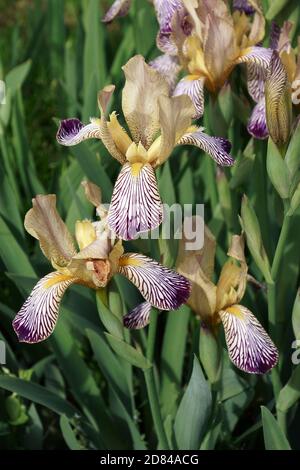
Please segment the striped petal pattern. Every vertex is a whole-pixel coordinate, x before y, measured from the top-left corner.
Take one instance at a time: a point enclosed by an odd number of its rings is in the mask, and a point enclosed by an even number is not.
[[[187,301],[190,293],[190,283],[186,278],[178,273],[163,266],[157,262],[141,254],[127,253],[120,258],[120,263],[119,272],[125,276],[139,289],[145,300],[155,307],[162,310],[171,310],[176,309],[181,305]]]
[[[150,321],[151,304],[148,302],[143,302],[143,303],[134,308],[134,309],[124,316],[123,321],[123,323],[126,328],[133,329],[141,329],[148,325]]]
[[[278,350],[262,326],[255,317],[250,310],[243,306],[239,305],[235,305],[219,312],[225,331],[225,336],[229,354],[231,360],[238,368],[247,373],[262,374],[267,372],[275,366],[278,360]]]
[[[204,78],[197,78],[193,79],[188,76],[180,80],[175,89],[172,96],[177,96],[185,94],[189,96],[193,103],[196,111],[193,117],[195,119],[199,118],[203,115],[204,109]]]
[[[61,121],[60,126],[57,132],[56,138],[59,143],[65,146],[71,146],[76,145],[87,139],[94,138],[101,139],[100,130],[99,125],[96,120],[85,126],[79,119],[75,118],[67,119]]]
[[[254,108],[251,115],[247,128],[248,132],[255,138],[260,139],[266,139],[269,134],[266,121],[266,117],[265,98],[263,97]]]
[[[17,335],[20,342],[35,343],[40,342],[48,338],[54,329],[58,316],[60,302],[65,291],[76,279],[69,276],[64,276],[57,272],[52,272],[41,279],[36,285],[16,316],[13,322],[13,327]]]
[[[237,59],[236,63],[253,63],[262,67],[265,69],[267,69],[270,63],[271,58],[272,54],[272,49],[258,46],[254,46],[244,51],[244,54]]]
[[[110,23],[112,21],[117,17],[121,17],[126,16],[130,8],[131,4],[131,0],[116,0],[109,9],[102,20],[102,22],[106,23]]]
[[[108,223],[111,229],[123,240],[130,240],[136,237],[138,233],[151,230],[159,226],[163,218],[162,204],[158,190],[155,172],[150,164],[134,163],[126,163],[122,168],[115,185],[108,214]]]
[[[175,12],[183,9],[183,4],[182,0],[153,0],[153,1],[161,31],[167,33],[172,31],[172,19]]]
[[[234,164],[234,160],[230,154],[231,144],[227,139],[220,137],[212,137],[204,133],[201,128],[199,128],[193,132],[191,132],[186,134],[178,141],[178,145],[193,145],[199,148],[205,152],[214,159],[217,164],[223,166],[230,166]]]
[[[164,54],[159,56],[148,64],[151,66],[151,67],[159,72],[168,83],[171,91],[173,91],[175,87],[177,79],[178,74],[181,68],[176,57]]]

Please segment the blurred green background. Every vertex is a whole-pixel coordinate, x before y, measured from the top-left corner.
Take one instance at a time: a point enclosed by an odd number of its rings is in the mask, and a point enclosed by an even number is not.
[[[18,344],[11,321],[38,278],[51,270],[37,243],[24,232],[23,219],[35,194],[56,193],[59,212],[72,232],[76,220],[94,215],[79,183],[86,178],[101,186],[104,201],[108,203],[119,168],[98,140],[67,149],[59,146],[55,138],[59,119],[76,116],[86,123],[91,116],[98,116],[96,93],[105,85],[113,83],[117,86],[112,108],[121,113],[120,95],[124,81],[121,66],[136,53],[144,55],[147,61],[159,55],[154,42],[158,27],[152,5],[145,0],[135,0],[128,16],[106,26],[100,21],[111,2],[94,0],[0,0],[0,75],[7,87],[6,105],[0,105],[0,264],[1,268],[0,337],[6,344],[7,360],[0,373],[0,449],[155,449],[157,444],[148,402],[141,362],[135,367],[113,350],[104,332],[113,330],[101,301],[95,302],[95,292],[73,286],[65,296],[57,328],[49,341],[35,345]],[[281,400],[282,411],[287,417],[288,442],[271,415],[275,404],[270,377],[245,376],[229,363],[226,350],[222,350],[224,364],[222,378],[216,389],[208,386],[198,361],[200,324],[187,306],[159,316],[154,358],[154,369],[166,432],[171,443],[177,448],[210,449],[299,448],[299,425],[300,369],[291,364],[291,343],[300,331],[300,306],[296,296],[299,283],[299,214],[295,213],[292,234],[286,248],[278,291],[280,370],[283,394]],[[252,104],[246,90],[245,69],[239,68],[217,101],[208,100],[203,124],[209,133],[228,137],[233,144],[234,168],[223,171],[198,149],[176,150],[171,158],[157,173],[162,200],[166,203],[205,203],[205,219],[217,239],[217,273],[225,259],[231,234],[240,232],[239,216],[242,194],[246,193],[256,211],[268,254],[272,258],[283,219],[281,200],[268,180],[265,166],[266,142],[253,142],[245,130]],[[140,302],[139,293],[122,278],[117,277],[109,286],[109,309],[116,315],[121,315]],[[148,254],[174,267],[177,251],[176,241],[139,241],[128,243],[128,248]],[[249,285],[245,302],[266,327],[267,323],[266,288]],[[299,1],[281,1],[270,15],[280,24],[288,18],[294,21],[294,46],[299,32]],[[147,332],[122,332],[122,337],[140,355],[146,350]],[[249,256],[250,271],[260,282],[263,278]],[[182,396],[196,407],[187,411]],[[206,368],[205,358],[200,355],[201,368]],[[275,435],[268,436],[268,429],[275,429]],[[272,3],[264,1],[265,12]]]

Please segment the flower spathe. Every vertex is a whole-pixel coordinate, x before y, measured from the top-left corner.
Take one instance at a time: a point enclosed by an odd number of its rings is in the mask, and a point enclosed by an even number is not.
[[[33,208],[28,211],[25,218],[25,228],[31,235],[39,240],[41,249],[55,270],[39,280],[13,321],[13,327],[20,341],[31,343],[36,343],[47,339],[54,330],[58,318],[60,302],[67,288],[73,284],[79,284],[94,289],[100,289],[106,286],[114,274],[119,273],[125,276],[138,288],[145,299],[150,313],[151,306],[164,310],[176,309],[187,300],[190,290],[189,281],[179,274],[163,266],[146,256],[133,253],[124,253],[121,241],[112,233],[107,224],[107,214],[105,209],[101,204],[101,194],[99,188],[93,184],[84,182],[86,197],[96,208],[100,220],[95,222],[88,220],[76,221],[75,236],[78,248],[76,248],[72,237],[56,209],[56,195],[38,195],[33,200]]]
[[[232,362],[240,369],[249,373],[261,374],[266,372],[276,365],[278,358],[278,350],[262,326],[248,308],[240,304],[246,290],[248,269],[244,255],[244,242],[242,236],[233,235],[231,247],[228,252],[229,260],[224,264],[217,284],[213,283],[211,279],[214,271],[214,263],[216,244],[215,240],[209,229],[205,227],[204,246],[199,250],[186,251],[184,238],[181,242],[177,265],[178,271],[190,280],[192,285],[191,294],[187,302],[195,313],[199,316],[206,325],[214,329],[221,323],[223,324],[229,356]]]
[[[174,93],[183,88],[193,101],[196,109],[196,117],[202,117],[204,108],[204,88],[215,94],[224,86],[235,66],[240,63],[255,64],[265,70],[269,63],[272,50],[257,46],[264,37],[265,23],[264,17],[258,1],[253,0],[249,1],[235,2],[233,14],[229,9],[227,3],[222,0],[184,0],[172,2],[168,0],[154,2],[160,27],[160,31],[157,38],[157,45],[160,50],[178,62],[185,75],[179,82]],[[161,73],[175,81],[178,73],[169,60],[170,68],[166,68],[167,60],[161,60],[154,62],[156,68],[161,63]],[[168,26],[161,13],[169,5],[169,21]]]
[[[112,156],[123,165],[115,185],[108,215],[108,225],[120,238],[127,240],[135,238],[137,234],[154,229],[159,226],[163,218],[162,207],[155,174],[155,169],[167,160],[176,145],[193,145],[205,151],[220,165],[233,165],[233,160],[229,153],[230,145],[226,140],[209,136],[203,132],[203,128],[191,125],[195,111],[192,101],[183,91],[176,96],[170,97],[170,86],[159,72],[147,65],[143,57],[138,55],[129,60],[123,68],[126,80],[122,95],[122,109],[129,132],[120,124],[115,110],[107,117],[107,107],[114,90],[113,84],[106,87],[99,93],[98,101],[101,114],[101,119],[92,119],[90,124],[85,126],[77,119],[68,119],[61,122],[57,135],[58,142],[66,146],[75,145],[89,138],[99,138]]]

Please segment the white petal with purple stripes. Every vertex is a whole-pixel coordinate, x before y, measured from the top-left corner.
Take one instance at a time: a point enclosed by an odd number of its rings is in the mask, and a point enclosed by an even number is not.
[[[152,259],[140,254],[131,253],[127,253],[120,258],[119,272],[125,276],[138,288],[145,299],[153,306],[162,310],[171,310],[176,309],[181,305],[187,301],[190,293],[190,283],[185,277],[172,270],[168,269]]]
[[[87,139],[94,138],[101,139],[100,131],[100,127],[96,120],[85,126],[79,119],[75,118],[70,119],[66,119],[61,121],[56,137],[58,142],[59,143],[65,146],[71,146],[76,145]]]
[[[268,69],[270,62],[272,54],[272,49],[258,46],[254,46],[245,51],[244,55],[240,56],[237,60],[236,63],[254,63],[266,69]]]
[[[262,374],[267,372],[275,366],[278,360],[278,350],[262,326],[255,317],[250,310],[243,306],[239,305],[235,305],[225,310],[220,311],[219,314],[223,323],[228,350],[231,361],[240,369],[249,373]]]
[[[13,322],[13,327],[18,337],[19,341],[30,343],[36,343],[47,339],[53,331],[58,317],[60,302],[65,291],[77,279],[64,276],[57,272],[52,272],[44,277],[36,284],[31,293],[16,316]]]
[[[220,137],[213,137],[208,135],[203,132],[201,128],[199,128],[193,132],[188,133],[183,136],[176,145],[193,145],[198,147],[205,152],[214,159],[217,164],[223,166],[230,166],[234,164],[234,160],[230,154],[231,144],[227,139]]]
[[[176,83],[178,74],[181,68],[176,57],[164,54],[159,56],[155,59],[149,63],[150,66],[161,74],[169,84],[171,92],[174,90]]]
[[[149,302],[142,302],[144,303],[140,304],[127,314],[123,317],[123,323],[126,328],[133,329],[141,329],[148,325],[150,321],[150,314],[152,306]]]
[[[265,98],[263,97],[254,108],[251,115],[247,128],[248,132],[254,137],[258,139],[266,139],[269,134],[266,121],[266,117]]]
[[[108,223],[111,229],[116,233],[118,237],[124,240],[129,240],[135,238],[139,233],[151,230],[159,226],[163,218],[162,204],[159,193],[155,174],[154,170],[150,164],[134,163],[135,164],[126,163],[122,168],[115,185],[108,214]]]
[[[173,96],[179,96],[184,94],[188,95],[191,99],[194,105],[196,111],[193,117],[194,119],[199,118],[203,115],[204,109],[204,78],[193,79],[189,79],[185,77],[185,78],[181,79],[177,85],[173,93]]]

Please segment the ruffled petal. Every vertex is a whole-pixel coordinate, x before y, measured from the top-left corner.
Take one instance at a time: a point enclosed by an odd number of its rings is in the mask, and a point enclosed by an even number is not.
[[[75,118],[65,119],[60,122],[60,126],[57,132],[56,138],[59,143],[65,146],[71,146],[76,145],[88,139],[93,138],[101,139],[99,122],[97,119],[93,120],[90,124],[84,125],[79,119]]]
[[[150,321],[150,314],[152,306],[149,302],[144,302],[136,307],[131,311],[123,317],[123,323],[126,328],[133,329],[141,329],[148,325]]]
[[[115,19],[115,18],[120,17],[126,16],[130,8],[131,4],[131,0],[115,0],[114,2],[106,13],[102,20],[102,22],[107,23],[109,23]]]
[[[76,253],[76,251],[71,234],[69,232],[67,227],[58,213],[56,207],[56,197],[53,193],[52,195],[37,195],[32,201],[33,206],[27,213],[25,217],[24,225],[28,233],[30,234],[39,241],[41,249],[46,257],[60,267],[68,265],[71,259]]]
[[[193,103],[196,111],[195,115],[193,117],[194,119],[199,118],[203,115],[204,109],[204,84],[205,78],[193,78],[188,76],[180,80],[175,89],[172,96],[177,96],[185,94],[189,96]]]
[[[138,55],[128,61],[123,68],[125,74],[126,80],[122,95],[122,107],[125,118],[135,143],[141,142],[147,151],[160,129],[158,99],[161,95],[169,96],[169,86],[165,79],[155,70],[147,64],[142,56]]]
[[[108,216],[108,223],[111,229],[123,240],[129,240],[135,238],[137,234],[154,229],[160,225],[163,215],[162,204],[158,190],[157,183],[154,171],[150,164],[134,163],[126,163],[122,168],[115,185],[110,205]]]
[[[160,145],[158,154],[156,148],[156,141],[153,143],[154,147],[151,146],[148,152],[148,156],[151,162],[153,157],[157,157],[157,164],[161,165],[169,157],[177,142],[191,125],[194,109],[193,103],[187,95],[179,95],[171,98],[162,96],[159,100],[159,116],[161,128]]]
[[[196,130],[192,132],[187,133],[178,141],[178,145],[193,145],[198,147],[212,157],[215,162],[219,165],[224,166],[230,166],[234,164],[234,161],[232,157],[229,153],[231,148],[231,144],[227,139],[220,137],[213,137],[208,135],[203,132],[201,128],[196,128]]]
[[[152,61],[149,64],[152,68],[156,70],[162,75],[169,85],[171,91],[173,91],[175,87],[178,75],[181,68],[176,57],[171,56],[167,54],[163,54]]]
[[[13,321],[13,327],[17,335],[20,342],[35,343],[42,341],[48,338],[55,328],[58,316],[60,302],[65,291],[72,283],[76,282],[76,278],[62,275],[57,272],[52,272],[41,279],[36,285],[18,313]]]
[[[230,358],[233,363],[240,369],[245,372],[258,374],[262,374],[267,372],[275,366],[278,360],[278,350],[262,326],[255,317],[250,310],[243,306],[239,305],[233,305],[233,306],[219,312],[224,328],[226,341]]]
[[[254,108],[251,115],[247,128],[248,132],[255,138],[260,139],[266,139],[269,135],[266,121],[266,117],[265,98],[263,97]]]
[[[165,267],[153,260],[143,255],[132,253],[126,253],[120,259],[120,263],[119,272],[125,276],[138,288],[145,299],[153,306],[162,310],[171,310],[176,309],[181,305],[187,301],[190,293],[190,283],[186,278],[176,272]]]

